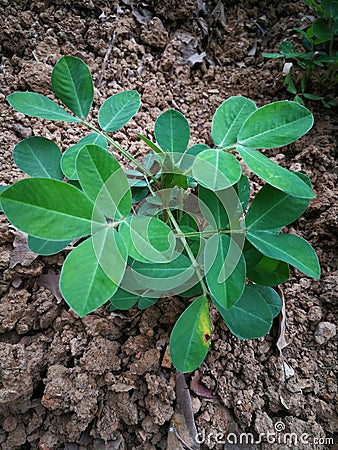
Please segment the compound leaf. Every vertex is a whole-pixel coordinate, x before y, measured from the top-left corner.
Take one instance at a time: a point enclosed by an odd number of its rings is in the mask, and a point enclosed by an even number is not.
[[[296,102],[290,101],[277,101],[262,107],[253,112],[245,121],[238,135],[238,143],[244,146],[263,149],[283,146],[293,142],[305,134],[311,129],[314,120],[312,114],[308,109]]]
[[[77,122],[82,122],[79,118],[72,116],[54,101],[40,94],[33,92],[14,92],[7,97],[8,103],[17,111],[29,116],[48,119],[51,120],[68,122],[72,123]]]
[[[225,189],[235,184],[240,179],[241,173],[241,168],[239,162],[232,154],[217,149],[209,150],[205,150],[197,155],[194,161],[192,169],[192,173],[197,182],[206,188],[215,191]]]
[[[160,115],[155,122],[154,132],[156,140],[164,152],[175,152],[184,153],[189,142],[190,136],[190,127],[188,122],[184,115],[178,111],[173,109],[169,109]]]
[[[32,177],[44,177],[62,180],[63,176],[60,166],[61,157],[62,155],[58,146],[52,141],[40,136],[32,136],[20,141],[15,147],[13,151],[13,160],[20,169]]]
[[[316,197],[311,188],[311,187],[296,174],[280,166],[258,151],[241,146],[236,146],[236,149],[244,161],[253,172],[265,181],[281,191],[294,196],[310,199]]]
[[[99,124],[102,129],[108,132],[113,132],[118,130],[128,123],[131,118],[138,112],[141,104],[140,96],[138,92],[134,90],[126,90],[110,97],[103,103],[99,111],[98,118]]]
[[[93,103],[94,93],[92,78],[88,67],[81,59],[71,56],[62,56],[54,67],[52,74],[52,84],[53,90],[58,98],[76,115],[81,118],[86,118]]]
[[[94,226],[99,229],[104,227],[105,221],[104,217],[95,210],[93,204],[84,193],[75,187],[61,181],[47,178],[29,178],[20,180],[1,193],[1,203],[5,213],[11,223],[21,230],[31,235],[48,240],[69,240],[90,235]]]
[[[271,258],[283,261],[292,265],[305,274],[313,278],[319,278],[320,274],[320,268],[317,256],[309,243],[299,236],[292,234],[275,234],[269,231],[250,230],[246,233],[246,237],[252,245],[258,249],[262,254]]]
[[[233,145],[237,142],[237,136],[244,122],[257,108],[254,102],[251,100],[242,96],[233,96],[224,101],[218,108],[215,113],[212,122],[212,137],[214,144],[220,147],[225,147]]]
[[[79,181],[83,190],[102,212],[106,216],[113,219],[118,220],[129,214],[132,204],[131,192],[127,178],[119,163],[114,156],[101,147],[93,144],[86,144],[79,152],[76,161],[76,170]]]
[[[177,321],[172,331],[170,338],[170,354],[174,367],[181,372],[185,373],[193,371],[202,363],[206,356],[210,345],[211,334],[210,319],[208,301],[204,296],[200,296],[184,311]]]

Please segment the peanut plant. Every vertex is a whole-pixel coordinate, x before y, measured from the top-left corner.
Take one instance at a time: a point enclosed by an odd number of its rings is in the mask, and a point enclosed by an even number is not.
[[[260,151],[289,144],[304,135],[313,125],[313,117],[310,111],[296,102],[278,101],[258,108],[253,101],[240,95],[228,98],[219,107],[213,116],[211,133],[214,149],[203,143],[190,145],[190,126],[183,114],[173,109],[165,110],[154,123],[154,141],[139,133],[139,139],[150,149],[142,161],[137,160],[112,137],[111,133],[120,129],[138,112],[141,102],[138,92],[129,90],[118,93],[105,100],[99,110],[97,126],[87,120],[94,97],[92,78],[88,67],[81,59],[64,55],[53,68],[52,87],[55,95],[70,112],[51,99],[35,92],[14,92],[6,98],[15,110],[27,115],[45,119],[83,124],[91,132],[63,152],[55,143],[41,136],[32,136],[18,143],[13,150],[13,161],[29,176],[1,189],[0,200],[5,215],[13,225],[27,234],[30,250],[41,255],[50,255],[64,250],[67,254],[60,276],[60,289],[66,303],[82,318],[108,302],[111,309],[126,310],[136,305],[141,309],[151,306],[161,297],[179,296],[192,300],[176,322],[170,337],[170,352],[173,364],[181,372],[194,371],[206,357],[212,338],[209,309],[211,303],[216,307],[230,331],[240,339],[258,338],[267,334],[281,308],[281,299],[273,287],[289,279],[289,264],[314,279],[320,276],[319,260],[309,243],[295,234],[285,234],[283,227],[293,222],[304,213],[314,195],[309,179],[303,173],[294,173],[276,164]],[[254,199],[250,194],[250,183],[239,162],[240,158],[264,183]],[[124,156],[131,164],[123,168],[111,151]]]

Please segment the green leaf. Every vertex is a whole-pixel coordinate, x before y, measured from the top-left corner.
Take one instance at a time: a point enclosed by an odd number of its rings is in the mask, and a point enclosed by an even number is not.
[[[155,144],[145,136],[139,133],[136,133],[139,138],[145,142],[148,146],[150,148],[156,153],[159,154],[163,154],[162,148],[161,150],[156,144]]]
[[[246,209],[248,205],[250,198],[250,183],[247,176],[243,174],[242,174],[238,182],[235,186],[236,191],[238,195],[240,202],[242,211],[243,213]]]
[[[93,103],[94,93],[92,78],[88,67],[81,59],[71,56],[62,56],[54,67],[52,74],[52,84],[53,90],[58,98],[76,115],[81,118],[86,118]]]
[[[226,202],[227,198],[228,189],[223,190],[214,192],[201,186],[198,187],[199,208],[202,215],[209,225],[217,229],[225,229],[229,224],[229,219],[226,208],[227,204]]]
[[[79,181],[83,190],[102,212],[106,216],[115,220],[119,220],[130,213],[132,202],[131,193],[127,178],[120,165],[114,156],[99,146],[91,144],[86,144],[80,151],[76,160],[76,169]]]
[[[254,102],[251,100],[242,96],[233,96],[224,101],[218,108],[215,113],[212,122],[212,139],[216,146],[223,147],[227,147],[233,145],[237,142],[237,137],[240,129],[245,121],[257,108]]]
[[[9,95],[7,98],[8,103],[17,111],[26,115],[45,119],[75,123],[76,122],[82,122],[79,118],[72,116],[54,101],[40,94],[32,92],[16,92]]]
[[[290,273],[289,266],[286,262],[271,258],[267,257],[260,253],[257,249],[253,248],[253,250],[257,253],[259,261],[253,268],[248,268],[247,275],[248,278],[255,283],[265,286],[275,286],[280,284],[288,280]]]
[[[262,57],[270,58],[272,59],[276,59],[283,58],[284,56],[283,54],[279,53],[268,53],[264,52],[260,55],[262,55]]]
[[[265,335],[270,331],[272,324],[272,308],[270,305],[275,303],[274,299],[277,294],[272,288],[266,287],[262,290],[262,286],[256,285],[247,285],[241,297],[235,305],[227,309],[222,307],[217,303],[214,304],[219,311],[226,325],[234,335],[240,339],[253,339],[261,337]]]
[[[196,144],[191,146],[188,150],[184,152],[179,161],[177,161],[178,166],[183,172],[187,172],[191,170],[196,156],[203,151],[211,148],[207,145],[203,144]]]
[[[177,152],[184,153],[189,142],[190,136],[190,127],[188,122],[184,115],[178,111],[173,109],[169,109],[160,115],[155,122],[154,132],[156,140],[164,152]]]
[[[165,294],[173,293],[174,294],[179,294],[193,287],[198,281],[195,271],[189,258],[187,258],[184,254],[180,254],[177,258],[165,263],[146,263],[138,261],[134,261],[130,264],[133,272],[134,281],[138,284],[134,287],[132,284],[129,290],[133,292],[141,286],[146,290],[152,290],[156,292]]]
[[[246,228],[249,230],[264,230],[273,229],[287,225],[291,223],[301,216],[308,207],[310,200],[306,198],[297,197],[289,195],[267,184],[265,184],[258,193],[251,204],[245,218]]]
[[[324,21],[318,20],[313,23],[312,27],[314,35],[321,41],[320,43],[332,40],[333,38],[332,28]]]
[[[224,308],[228,308],[235,304],[241,296],[245,287],[246,275],[246,270],[245,261],[240,249],[231,239],[228,235],[223,234],[214,235],[207,240],[204,252],[204,264],[206,275],[206,281],[214,302],[219,304]]]
[[[135,216],[121,223],[119,230],[125,241],[127,246],[129,255],[134,259],[139,261],[148,262],[165,263],[172,260],[174,257],[175,243],[175,237],[171,229],[163,222],[155,217],[143,216]]]
[[[238,142],[245,147],[252,147],[262,149],[273,148],[283,146],[293,142],[305,134],[311,129],[314,119],[310,111],[296,102],[288,101],[278,101],[264,106],[258,109],[250,115],[244,123],[238,135]]]
[[[195,159],[192,170],[193,175],[199,184],[208,189],[215,191],[225,189],[235,184],[239,179],[241,175],[241,168],[239,163],[235,157],[231,154],[218,149],[214,150],[205,150],[198,154]]]
[[[195,300],[183,313],[177,321],[172,331],[170,338],[170,354],[174,367],[181,372],[185,373],[193,371],[202,363],[206,356],[210,345],[211,333],[209,308],[207,300],[203,295]]]
[[[81,139],[75,144],[71,146],[63,153],[61,161],[61,167],[64,174],[69,180],[77,180],[76,163],[76,159],[80,150],[84,145],[89,144],[95,144],[107,150],[108,146],[106,139],[101,135],[95,132],[87,135]]]
[[[96,233],[92,238],[93,247],[99,264],[101,268],[110,279],[112,281],[117,285],[119,285],[125,272],[128,254],[126,245],[121,235],[112,227],[106,227],[103,229]]]
[[[99,124],[102,129],[108,132],[113,132],[118,130],[128,123],[131,118],[138,112],[141,104],[140,96],[138,92],[134,90],[126,90],[110,97],[103,103],[99,111],[98,118]]]
[[[105,272],[102,268],[93,242],[94,236],[83,242],[70,253],[66,259],[63,265],[60,278],[60,290],[65,300],[72,309],[81,317],[95,310],[106,302],[117,291],[118,286]],[[117,265],[116,268],[115,277],[119,276],[123,277],[124,267]],[[111,254],[111,265],[115,266],[115,255]],[[109,238],[107,233],[106,238]],[[107,240],[104,237],[103,241]]]
[[[45,178],[26,178],[15,183],[1,193],[1,202],[5,213],[11,223],[21,230],[31,235],[45,239],[58,241],[78,238],[90,235],[94,227],[99,229],[105,226],[105,218],[95,210],[93,204],[84,193],[75,187],[61,181]]]
[[[265,181],[276,188],[288,194],[298,197],[306,198],[308,199],[316,197],[310,186],[305,182],[295,173],[291,172],[283,167],[280,166],[258,151],[240,146],[236,146],[236,149],[244,161],[253,172]]]
[[[1,194],[1,193],[5,191],[9,186],[0,186],[0,196]],[[0,198],[0,212],[3,212],[3,209],[1,203],[1,196]]]
[[[126,291],[119,287],[117,291],[114,294],[109,300],[111,305],[111,310],[128,310],[134,306],[138,301],[140,297],[140,296]]]
[[[305,274],[313,278],[319,278],[320,274],[320,268],[317,256],[310,244],[301,237],[291,234],[279,235],[266,231],[251,230],[247,232],[246,237],[262,254],[271,258],[283,261],[292,265]]]
[[[324,9],[326,14],[336,20],[338,19],[338,1],[336,0],[321,0],[321,5]]]
[[[71,240],[63,241],[52,241],[35,237],[28,235],[28,246],[31,251],[37,254],[45,256],[56,254],[64,249],[72,242]]]
[[[158,298],[152,298],[140,297],[138,301],[138,308],[141,310],[143,310],[155,304],[158,300]]]
[[[13,151],[13,160],[20,169],[32,177],[44,177],[62,180],[63,176],[60,166],[61,152],[57,145],[52,141],[40,136],[32,136],[20,141],[15,147]]]

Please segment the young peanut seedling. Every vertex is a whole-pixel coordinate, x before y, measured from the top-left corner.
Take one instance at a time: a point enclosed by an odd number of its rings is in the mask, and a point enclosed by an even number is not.
[[[140,95],[135,91],[125,91],[112,96],[103,103],[98,114],[98,126],[88,122],[87,117],[93,102],[93,83],[88,67],[82,60],[71,56],[64,56],[57,62],[52,74],[52,90],[71,113],[49,98],[33,92],[15,92],[6,98],[14,109],[30,116],[85,125],[92,131],[62,154],[56,144],[42,136],[33,136],[18,143],[14,149],[13,158],[18,167],[30,176],[2,189],[0,196],[2,209],[13,225],[28,234],[28,244],[32,251],[42,255],[56,254],[74,242],[61,270],[60,289],[65,301],[81,318],[109,301],[111,309],[128,309],[136,305],[142,309],[154,304],[159,297],[175,295],[194,299],[179,318],[171,333],[170,350],[174,367],[183,372],[194,371],[206,357],[212,336],[209,309],[210,302],[216,307],[230,331],[240,339],[258,338],[268,333],[281,308],[281,300],[273,287],[289,279],[289,264],[311,277],[319,277],[320,271],[318,260],[310,244],[296,234],[284,234],[282,229],[303,214],[314,195],[310,182],[304,174],[291,172],[276,164],[258,150],[287,145],[305,134],[313,125],[313,117],[309,110],[295,102],[280,101],[258,108],[252,100],[239,95],[229,98],[216,110],[212,123],[213,149],[203,143],[189,146],[190,128],[187,119],[178,111],[170,109],[159,115],[154,127],[155,143],[139,134],[151,151],[140,162],[111,137],[110,133],[120,129],[136,114],[140,106]],[[250,181],[243,173],[237,156],[265,183],[250,203]],[[124,170],[108,148],[108,144],[130,161],[131,167]]]

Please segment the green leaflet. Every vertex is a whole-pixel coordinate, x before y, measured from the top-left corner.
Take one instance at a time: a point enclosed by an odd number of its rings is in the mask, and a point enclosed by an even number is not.
[[[94,209],[94,205],[82,191],[62,181],[45,178],[26,178],[15,183],[1,193],[1,202],[5,213],[11,223],[21,230],[29,234],[43,239],[54,240],[69,240],[90,235],[94,226],[99,230],[105,226],[105,218]]]
[[[118,130],[128,123],[131,118],[138,112],[141,104],[140,96],[138,92],[134,90],[126,90],[110,97],[103,103],[99,111],[98,118],[100,127],[107,132],[113,132]]]
[[[62,268],[60,279],[60,290],[65,300],[72,309],[81,317],[95,310],[111,298],[118,288],[118,284],[113,281],[105,272],[102,268],[100,262],[100,256],[97,252],[93,240],[94,236],[83,242],[70,253],[66,259]],[[114,267],[114,277],[120,280],[122,279],[126,263],[121,265],[121,257],[116,261],[115,255],[111,254],[110,264]],[[109,240],[115,241],[117,232],[110,228],[110,231],[102,230],[105,236],[97,236],[96,238],[109,245]],[[123,243],[120,248],[120,254],[124,253],[127,257],[126,249],[123,249]]]
[[[0,186],[0,196],[1,194],[1,193],[5,191],[9,186]],[[1,203],[1,195],[0,197],[0,212],[3,212],[3,209]]]
[[[62,56],[54,67],[52,74],[52,84],[53,90],[58,98],[76,115],[81,118],[86,118],[92,105],[94,93],[92,78],[88,67],[81,59],[71,56]]]
[[[108,146],[106,139],[101,135],[95,132],[87,135],[81,139],[75,144],[71,146],[63,153],[61,161],[61,167],[64,174],[69,180],[77,180],[76,163],[76,159],[78,154],[82,147],[86,144],[95,144],[107,150]]]
[[[226,325],[234,335],[240,339],[252,339],[261,337],[267,334],[271,329],[273,317],[277,314],[278,302],[281,305],[278,294],[272,288],[258,285],[247,285],[241,297],[235,305],[227,309],[223,308],[217,303],[214,304],[221,314]]]
[[[238,137],[238,141],[242,146],[262,149],[267,148],[274,148],[290,144],[308,132],[313,125],[313,116],[309,110],[296,102],[288,101],[280,101],[271,103],[260,108],[255,111],[247,118],[239,132]]]
[[[254,102],[251,100],[242,96],[233,96],[224,101],[218,108],[215,113],[212,122],[212,139],[216,146],[223,147],[227,147],[236,144],[238,134],[244,122],[257,108]]]
[[[32,92],[16,92],[9,95],[7,98],[8,103],[17,111],[29,116],[48,119],[51,120],[69,122],[82,122],[79,118],[72,116],[54,101],[40,94]]]
[[[121,235],[113,227],[106,227],[92,236],[92,245],[99,264],[104,273],[117,285],[119,285],[125,272],[126,264],[128,256],[128,253],[126,245]]]
[[[246,267],[244,258],[239,247],[231,239],[228,235],[222,234],[211,236],[206,243],[204,253],[204,260],[205,274],[207,285],[215,303],[219,304],[224,308],[228,308],[235,304],[241,296],[245,287],[246,275]]]
[[[145,136],[140,133],[136,133],[139,138],[145,142],[148,146],[150,148],[156,153],[159,154],[163,154],[163,152],[161,148],[160,148]]]
[[[184,115],[178,111],[173,109],[169,109],[160,115],[155,122],[154,132],[156,140],[164,152],[177,152],[184,153],[189,142],[190,136],[190,127],[188,122]]]
[[[257,265],[254,268],[247,272],[247,277],[255,283],[266,286],[276,286],[283,283],[289,279],[290,273],[289,266],[286,262],[277,260],[263,255],[261,255],[261,258]]]
[[[308,207],[310,200],[306,198],[292,196],[267,184],[261,189],[255,197],[246,215],[245,220],[246,226],[248,230],[264,230],[278,228],[290,224],[303,214],[303,213]]]
[[[57,145],[52,141],[40,136],[32,136],[21,141],[16,145],[13,151],[13,160],[20,169],[32,177],[44,177],[62,180],[63,176],[60,166],[61,152]]]
[[[198,280],[191,262],[184,254],[180,254],[177,258],[169,262],[160,264],[156,263],[146,263],[139,261],[134,261],[130,264],[133,271],[133,281],[137,284],[131,286],[130,290],[134,292],[140,286],[142,286],[144,290],[151,290],[155,292],[166,294],[179,294],[195,286]]]
[[[136,260],[145,262],[164,263],[174,259],[175,242],[175,238],[171,229],[163,222],[155,217],[145,216],[135,216],[120,224],[119,230],[127,245],[129,255]]]
[[[250,197],[250,183],[247,176],[243,174],[242,173],[241,177],[236,185],[234,186],[238,195],[240,202],[241,206],[241,210],[243,213],[246,209],[248,205]]]
[[[311,188],[311,187],[296,174],[280,166],[279,166],[264,155],[258,151],[240,146],[236,146],[236,149],[244,161],[253,172],[265,181],[276,188],[288,194],[295,196],[309,199],[316,197]]]
[[[256,247],[262,254],[271,258],[283,261],[292,265],[305,274],[313,278],[320,278],[320,268],[317,256],[310,244],[301,237],[291,234],[286,234],[282,235],[273,233],[268,231],[251,230],[247,232],[246,237],[252,245]]]
[[[28,235],[28,246],[31,251],[37,254],[45,256],[52,255],[58,253],[64,249],[72,242],[71,240],[63,241],[52,241],[35,237]]]
[[[233,155],[220,150],[205,150],[198,154],[195,159],[193,164],[192,171],[193,176],[201,186],[214,191],[225,189],[235,184],[241,178],[241,168],[239,163]]]
[[[109,298],[110,304],[110,309],[113,310],[127,310],[133,307],[138,301],[140,297],[140,296],[126,291],[120,287],[118,289],[110,299]]]
[[[195,300],[183,313],[177,321],[172,331],[170,338],[170,354],[174,367],[181,372],[185,373],[193,371],[202,363],[206,356],[210,345],[211,335],[210,317],[209,312],[208,300],[203,295]]]
[[[115,220],[119,220],[130,213],[132,204],[131,193],[128,181],[126,176],[120,165],[114,156],[101,147],[93,144],[86,144],[79,152],[76,161],[76,170],[79,181],[83,190],[105,216]]]
[[[225,229],[229,224],[229,219],[226,207],[228,198],[227,196],[229,189],[214,192],[199,185],[198,189],[199,207],[203,217],[214,229]]]

